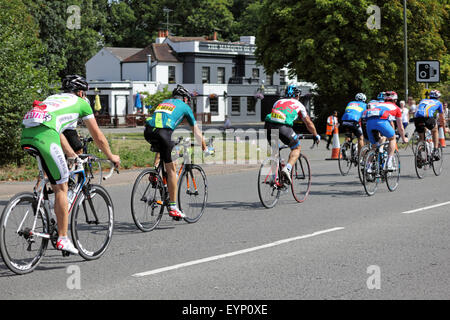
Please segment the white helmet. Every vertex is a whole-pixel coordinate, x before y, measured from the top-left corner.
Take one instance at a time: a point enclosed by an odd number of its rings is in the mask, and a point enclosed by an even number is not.
[[[356,101],[360,101],[365,102],[366,100],[367,99],[365,94],[363,93],[358,93],[357,95],[356,93],[355,99]]]

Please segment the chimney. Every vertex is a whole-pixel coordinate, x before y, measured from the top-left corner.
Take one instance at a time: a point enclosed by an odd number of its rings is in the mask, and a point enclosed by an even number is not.
[[[214,41],[217,41],[217,33],[218,32],[214,31],[213,38]]]
[[[165,32],[165,37],[167,38],[169,36],[169,32],[167,29]]]
[[[158,32],[158,36],[155,42],[155,43],[160,44],[164,42],[165,38],[165,32],[163,30],[159,30]]]

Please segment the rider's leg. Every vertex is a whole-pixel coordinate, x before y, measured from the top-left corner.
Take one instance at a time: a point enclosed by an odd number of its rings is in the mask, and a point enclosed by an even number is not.
[[[438,127],[437,125],[431,130],[432,134],[433,142],[434,144],[434,148],[437,148],[439,145],[439,134]]]
[[[300,155],[301,151],[301,147],[300,145],[295,148],[291,150],[289,157],[288,164],[290,164],[291,167],[294,166]]]
[[[177,180],[176,167],[175,162],[171,162],[169,163],[165,163],[165,169],[167,173],[167,182],[169,193],[169,199],[171,203],[176,203],[177,195]]]
[[[58,230],[58,236],[67,236],[68,228],[68,194],[67,196],[68,190],[68,183],[66,182],[62,184],[52,185],[51,186],[55,194],[55,200],[54,209],[57,220]]]

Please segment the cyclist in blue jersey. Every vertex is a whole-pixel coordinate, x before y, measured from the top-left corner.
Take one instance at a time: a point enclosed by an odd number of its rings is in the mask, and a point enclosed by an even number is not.
[[[172,98],[165,100],[157,106],[153,114],[146,120],[144,136],[147,141],[159,151],[159,156],[164,163],[167,174],[167,180],[170,204],[169,215],[175,218],[185,218],[184,213],[178,208],[176,203],[177,195],[177,183],[176,166],[171,157],[172,150],[175,144],[171,139],[173,132],[185,117],[192,128],[195,138],[202,146],[202,150],[206,151],[207,147],[201,131],[196,123],[194,115],[189,105],[191,97],[190,93],[179,84],[172,92]],[[212,153],[212,149],[207,151]]]
[[[421,141],[425,140],[424,139],[425,133],[425,128],[429,129],[432,133],[434,146],[433,155],[436,161],[440,160],[439,152],[437,148],[439,144],[439,135],[436,118],[439,114],[439,121],[441,126],[445,127],[445,119],[443,107],[442,103],[439,100],[441,93],[437,90],[431,90],[429,95],[429,99],[425,99],[421,100],[418,106],[414,116],[414,122]]]
[[[355,101],[349,102],[344,112],[342,119],[342,125],[344,132],[349,132],[353,133],[357,137],[358,141],[358,150],[361,150],[364,145],[364,136],[360,124],[360,122],[362,115],[367,108],[367,104],[365,102],[367,98],[364,93],[358,93],[355,97]]]

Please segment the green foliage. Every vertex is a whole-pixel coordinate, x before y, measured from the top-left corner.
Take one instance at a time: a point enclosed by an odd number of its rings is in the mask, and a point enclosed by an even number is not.
[[[39,99],[50,92],[49,84],[54,80],[50,71],[40,66],[41,58],[46,55],[46,48],[39,39],[37,32],[38,28],[33,19],[28,13],[27,8],[20,0],[0,0],[1,7],[0,14],[0,82],[0,134],[0,144],[2,151],[0,155],[0,166],[9,163],[19,163],[24,154],[20,147],[21,121],[25,112],[31,108],[34,99]]]
[[[162,91],[158,91],[154,94],[150,94],[147,92],[140,92],[146,96],[143,100],[144,105],[147,106],[151,106],[151,109],[149,110],[149,114],[152,114],[154,110],[163,100],[171,98],[172,94],[172,92],[168,90],[168,86],[165,86]]]
[[[286,66],[290,67],[298,77],[318,85],[315,107],[320,123],[325,123],[325,118],[334,109],[341,111],[357,92],[365,92],[369,98],[375,97],[377,92],[387,90],[396,90],[400,97],[404,96],[404,65],[403,1],[381,0],[374,1],[362,0],[302,0],[298,1],[264,0],[261,11],[261,22],[256,38],[258,59],[270,73]],[[428,0],[409,0],[408,5],[408,38],[409,58],[408,62],[410,95],[418,96],[422,87],[415,82],[415,60],[436,59],[442,60],[446,53],[444,41],[439,33],[443,28],[444,7],[439,2]],[[377,4],[381,9],[381,29],[370,30],[366,25],[369,15],[366,11],[371,4]]]

